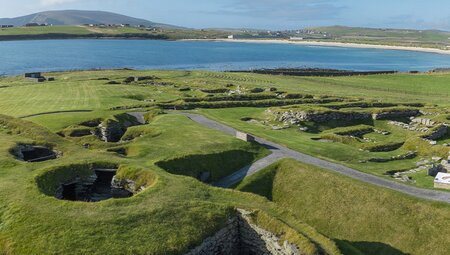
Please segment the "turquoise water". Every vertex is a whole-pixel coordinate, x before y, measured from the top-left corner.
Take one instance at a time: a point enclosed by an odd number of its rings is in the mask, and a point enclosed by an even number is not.
[[[146,40],[44,40],[42,41],[16,41],[0,42],[0,75],[11,75],[34,71],[54,71],[88,69],[128,68],[143,69],[178,69],[201,70],[244,70],[260,68],[290,67],[303,68],[308,67],[342,69],[363,71],[376,70],[393,70],[404,71],[415,70],[424,71],[439,67],[450,67],[450,55],[442,55],[430,53],[372,49],[345,48],[291,45],[285,44],[270,44],[215,42],[156,41]]]

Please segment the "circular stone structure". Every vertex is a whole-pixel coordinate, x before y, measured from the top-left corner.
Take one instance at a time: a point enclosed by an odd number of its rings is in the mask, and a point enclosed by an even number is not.
[[[23,161],[32,162],[39,162],[56,159],[58,157],[58,153],[50,148],[45,146],[41,146],[26,144],[21,144],[11,150],[11,154],[12,154],[18,159]]]
[[[46,195],[62,200],[89,202],[97,202],[115,198],[128,198],[143,190],[143,188],[136,189],[136,184],[133,180],[117,178],[118,166],[110,163],[86,163],[84,164],[74,164],[63,166],[58,166],[50,168],[38,175],[35,179],[37,185],[40,191]]]
[[[117,168],[109,169],[104,169],[98,168],[93,170],[93,174],[86,176],[77,176],[62,183],[57,189],[55,193],[55,197],[62,200],[92,202],[97,202],[114,198],[128,198],[134,195],[132,192],[122,187],[113,184],[118,183],[113,181],[117,172]]]

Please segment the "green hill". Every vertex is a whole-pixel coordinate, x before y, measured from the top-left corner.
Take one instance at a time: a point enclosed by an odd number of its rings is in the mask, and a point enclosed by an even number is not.
[[[449,247],[441,244],[447,243],[450,232],[449,225],[448,205],[419,200],[396,192],[370,185],[336,174],[291,160],[284,160],[241,182],[237,189],[261,195],[276,203],[279,207],[288,209],[323,233],[333,238],[339,243],[351,244],[365,254],[372,255],[380,254],[387,255],[416,254],[446,254],[450,252]]]
[[[6,18],[0,19],[0,25],[6,25],[23,26],[28,23],[49,24],[58,26],[65,25],[101,24],[129,24],[133,26],[143,25],[146,26],[166,28],[176,28],[176,26],[152,22],[144,19],[140,19],[114,13],[101,11],[70,10],[69,10],[65,10],[61,11],[47,11],[14,18]]]

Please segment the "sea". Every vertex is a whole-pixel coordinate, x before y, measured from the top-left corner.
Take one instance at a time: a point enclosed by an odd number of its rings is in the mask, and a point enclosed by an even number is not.
[[[450,55],[410,51],[356,48],[313,46],[284,44],[201,41],[177,41],[137,40],[81,39],[79,40],[50,40],[6,41],[0,42],[0,75],[17,75],[29,72],[41,72],[56,71],[123,68],[139,69],[178,70],[207,70],[216,71],[247,70],[268,68],[316,68],[361,71],[426,71],[436,68],[450,67]]]

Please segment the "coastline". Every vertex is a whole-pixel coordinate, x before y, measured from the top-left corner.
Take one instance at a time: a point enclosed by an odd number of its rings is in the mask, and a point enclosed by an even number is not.
[[[314,46],[334,47],[347,48],[352,48],[373,49],[394,50],[419,52],[441,54],[450,55],[450,50],[445,50],[439,49],[418,47],[400,46],[381,45],[371,44],[346,43],[340,42],[332,42],[310,41],[293,41],[285,39],[278,40],[276,39],[259,39],[261,40],[255,39],[187,39],[179,41],[202,41],[225,42],[252,43],[280,44],[290,44],[295,45]]]
[[[151,40],[174,41],[187,41],[210,42],[225,42],[248,43],[271,44],[285,44],[309,46],[336,47],[343,48],[379,49],[386,50],[412,51],[415,52],[431,53],[445,55],[450,55],[450,50],[445,50],[433,48],[402,46],[398,46],[375,44],[355,43],[335,42],[313,41],[306,40],[304,41],[294,41],[286,39],[205,39],[173,39],[162,36],[136,35],[87,34],[83,35],[62,34],[39,34],[35,35],[8,35],[0,36],[0,42],[11,41],[22,41],[45,40],[74,40],[81,39],[104,40]]]

